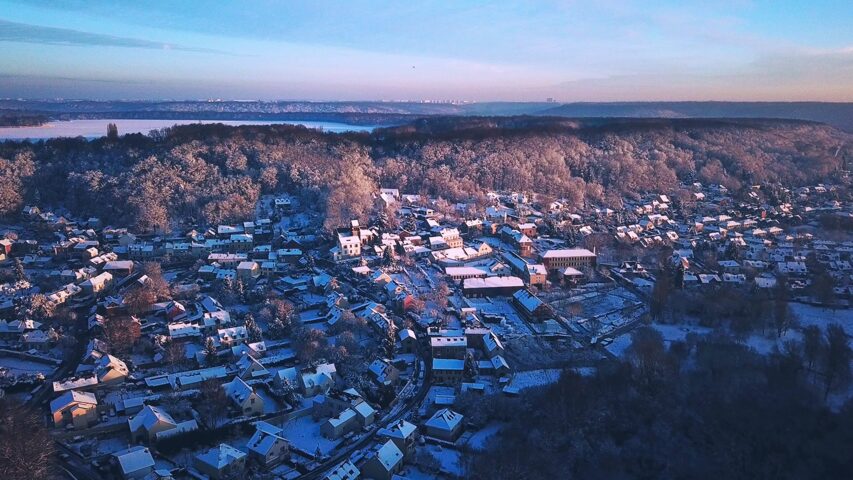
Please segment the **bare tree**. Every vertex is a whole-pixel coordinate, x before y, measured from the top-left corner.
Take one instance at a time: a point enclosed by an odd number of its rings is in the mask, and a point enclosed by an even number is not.
[[[807,367],[810,372],[813,371],[814,364],[819,358],[820,354],[824,347],[822,333],[819,327],[815,325],[811,325],[803,328],[803,351],[804,359],[808,362]]]
[[[213,378],[202,383],[200,387],[200,395],[201,403],[197,409],[200,416],[205,425],[209,428],[216,428],[227,417],[229,401],[221,384]]]
[[[105,340],[110,346],[111,350],[121,353],[130,351],[141,335],[141,324],[135,317],[129,316],[106,317],[103,325]]]
[[[850,379],[851,372],[850,368],[851,350],[846,334],[842,326],[836,323],[828,325],[826,332],[826,351],[824,357],[824,376],[825,386],[824,399],[828,398],[829,393],[834,389],[846,384]]]
[[[56,464],[54,443],[46,429],[40,415],[21,404],[14,403],[10,400],[0,400],[0,478],[11,480],[27,480],[49,478],[55,473]]]

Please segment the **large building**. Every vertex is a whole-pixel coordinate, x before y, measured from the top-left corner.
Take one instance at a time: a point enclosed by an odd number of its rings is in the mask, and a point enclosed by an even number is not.
[[[579,268],[588,268],[596,266],[596,254],[590,250],[579,248],[577,249],[571,249],[549,250],[542,256],[543,263],[548,271],[563,270],[568,267]]]
[[[463,293],[467,296],[477,297],[478,296],[509,296],[513,294],[524,287],[524,281],[520,278],[512,276],[506,276],[504,277],[470,278],[463,280]]]

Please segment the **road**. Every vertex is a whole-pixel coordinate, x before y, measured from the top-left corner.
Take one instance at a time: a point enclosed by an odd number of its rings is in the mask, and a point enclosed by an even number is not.
[[[82,459],[77,452],[56,440],[57,453],[66,455],[60,457],[61,468],[68,474],[70,478],[75,478],[79,480],[100,480],[104,478]]]

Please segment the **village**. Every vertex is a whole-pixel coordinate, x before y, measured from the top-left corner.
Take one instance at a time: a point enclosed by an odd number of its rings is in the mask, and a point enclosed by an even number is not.
[[[749,301],[780,300],[791,308],[776,332],[762,335],[757,327],[743,327],[742,340],[760,351],[770,351],[805,327],[830,315],[852,336],[853,242],[830,225],[851,225],[853,204],[838,200],[836,185],[820,185],[794,190],[754,186],[744,198],[734,198],[723,186],[698,184],[622,201],[622,208],[585,207],[524,192],[491,192],[486,206],[457,203],[382,188],[374,194],[377,214],[324,232],[322,215],[297,195],[263,196],[253,220],[236,224],[189,228],[177,234],[143,234],[35,206],[25,207],[19,224],[0,227],[0,263],[12,273],[0,286],[0,393],[39,407],[61,453],[63,468],[75,478],[295,478],[320,479],[465,478],[467,457],[483,450],[502,424],[477,413],[479,398],[522,396],[525,390],[555,382],[565,368],[582,372],[625,352],[635,327],[652,324],[668,342],[711,333],[715,327],[690,310],[690,294],[712,298],[724,291],[747,292]]]

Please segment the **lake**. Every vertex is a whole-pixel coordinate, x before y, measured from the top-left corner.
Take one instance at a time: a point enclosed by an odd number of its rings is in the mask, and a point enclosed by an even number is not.
[[[39,127],[0,127],[0,140],[37,140],[61,137],[76,137],[80,136],[91,139],[105,136],[108,123],[115,123],[118,128],[119,135],[134,133],[146,134],[153,130],[179,125],[202,123],[204,124],[217,123],[234,126],[245,125],[263,125],[282,124],[303,125],[307,127],[335,133],[359,131],[371,131],[377,126],[359,125],[320,121],[275,121],[179,120],[109,119],[85,120],[53,121]]]

